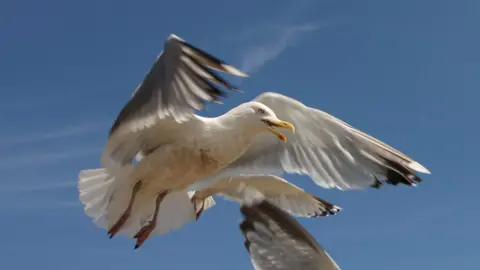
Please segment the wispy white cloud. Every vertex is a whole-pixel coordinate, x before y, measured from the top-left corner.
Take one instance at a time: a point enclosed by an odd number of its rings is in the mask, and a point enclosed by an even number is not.
[[[44,199],[36,201],[29,200],[28,198],[24,200],[17,200],[14,205],[10,204],[13,202],[5,203],[0,203],[0,211],[9,211],[7,212],[16,211],[14,212],[23,211],[29,212],[36,211],[34,212],[40,211],[63,210],[63,209],[80,208],[81,210],[82,205],[80,201],[72,201],[74,200],[68,201],[64,200],[52,201],[53,200],[48,201]]]
[[[99,131],[105,128],[105,121],[96,121],[92,123],[86,123],[75,125],[61,127],[46,131],[37,131],[27,135],[14,135],[4,136],[0,138],[0,145],[4,146],[7,145],[9,146],[26,143],[32,143],[47,140],[59,139],[67,137],[83,135]]]
[[[73,149],[66,151],[62,151],[51,153],[31,153],[14,157],[4,157],[0,158],[0,169],[16,169],[24,167],[30,167],[34,165],[42,165],[50,163],[56,163],[76,158],[97,154],[100,154],[101,148],[97,147],[89,148]]]
[[[262,36],[267,36],[266,40],[247,49],[241,55],[241,70],[247,73],[251,74],[257,71],[268,62],[273,60],[281,55],[284,51],[290,47],[297,45],[306,34],[314,32],[328,25],[327,23],[321,23],[312,22],[308,23],[274,27],[278,29],[270,27],[271,31],[270,33],[263,33]]]
[[[277,12],[271,12],[261,17],[259,21],[253,18],[249,24],[235,32],[231,32],[225,35],[225,41],[230,42],[236,46],[239,45],[245,49],[240,50],[240,69],[249,74],[255,73],[269,62],[274,60],[289,48],[296,46],[307,37],[317,31],[344,21],[347,19],[340,15],[329,15],[319,20],[316,12],[313,20],[307,18],[312,16],[312,10],[319,9],[326,2],[311,0],[299,0],[286,3],[281,8],[275,9]]]
[[[37,183],[31,184],[33,183],[22,183],[22,185],[16,184],[18,185],[14,186],[3,187],[0,189],[0,193],[6,193],[10,194],[14,193],[33,192],[56,191],[54,190],[69,188],[73,188],[77,186],[77,182],[73,181],[65,181],[59,182],[61,181],[57,182]]]

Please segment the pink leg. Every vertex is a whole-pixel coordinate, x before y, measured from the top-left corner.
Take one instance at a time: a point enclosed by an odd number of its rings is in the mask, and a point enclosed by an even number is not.
[[[140,181],[135,184],[133,188],[132,193],[127,209],[124,211],[122,215],[117,221],[109,230],[108,232],[109,238],[111,238],[117,234],[128,219],[130,216],[133,204],[135,200],[136,195],[138,192],[141,186],[141,182]]]
[[[198,220],[204,209],[205,200],[202,201],[202,204],[200,209],[197,209],[196,200],[197,199],[195,195],[193,197],[192,195],[191,202],[193,205],[194,210],[196,214],[196,220]]]
[[[160,205],[164,198],[169,192],[170,191],[165,191],[158,195],[156,200],[156,204],[153,217],[151,221],[149,221],[147,225],[143,226],[137,233],[137,234],[133,237],[137,239],[137,241],[134,249],[137,249],[142,246],[144,242],[148,239],[151,233],[155,230],[157,223],[157,219]]]
[[[198,220],[201,215],[202,214],[204,210],[205,200],[203,200],[200,208],[196,213],[196,220]]]

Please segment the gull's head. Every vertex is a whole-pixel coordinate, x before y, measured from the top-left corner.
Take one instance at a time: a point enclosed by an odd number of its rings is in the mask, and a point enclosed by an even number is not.
[[[259,132],[263,132],[267,131],[272,133],[285,143],[287,140],[286,136],[279,131],[278,129],[282,128],[289,129],[293,131],[295,130],[294,126],[290,123],[286,121],[279,119],[274,112],[270,108],[263,104],[258,102],[249,102],[242,104],[231,111],[236,115],[241,117],[243,121],[248,127],[248,128]]]

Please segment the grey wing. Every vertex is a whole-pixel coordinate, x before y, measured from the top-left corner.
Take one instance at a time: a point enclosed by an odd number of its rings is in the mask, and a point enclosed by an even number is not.
[[[226,93],[210,82],[216,83],[230,90],[236,90],[236,88],[207,68],[223,71],[233,75],[246,77],[247,75],[217,58],[197,48],[174,35],[170,35],[164,46],[164,50],[155,61],[143,80],[139,85],[126,105],[122,109],[112,127],[110,135],[122,126],[126,126],[134,130],[141,129],[154,123],[156,119],[162,119],[167,116],[171,116],[178,122],[184,121],[193,115],[193,110],[200,110],[204,108],[204,101],[218,102],[220,97],[225,96]]]
[[[216,74],[211,69],[222,71],[237,76],[248,76],[235,68],[195,47],[174,35],[170,35],[164,45],[164,50],[156,60],[125,106],[121,110],[110,130],[109,139],[115,143],[110,143],[106,153],[105,159],[111,158],[117,162],[123,163],[131,161],[145,143],[142,138],[147,129],[165,130],[160,140],[168,141],[170,136],[185,127],[176,127],[192,119],[194,110],[202,110],[205,106],[205,101],[218,102],[219,98],[227,94],[217,86],[222,86],[230,90],[236,90],[236,88]]]
[[[245,154],[218,174],[219,178],[245,174],[271,174],[280,175],[284,172],[288,173],[309,175],[317,184],[325,188],[354,189],[360,189],[368,186],[379,187],[384,183],[395,185],[400,184],[412,185],[423,180],[414,172],[430,173],[425,167],[392,147],[354,128],[342,121],[322,111],[308,107],[294,99],[275,93],[265,93],[253,100],[264,104],[273,110],[279,119],[291,122],[296,127],[296,132],[284,131],[288,139],[287,143],[281,142],[272,135],[268,134],[258,136]]]
[[[338,270],[340,268],[328,254],[300,224],[285,212],[266,201],[252,205],[242,205],[241,212],[244,216],[244,219],[240,225],[240,229],[243,233],[245,246],[249,253],[253,265],[256,270],[291,269],[314,270]]]

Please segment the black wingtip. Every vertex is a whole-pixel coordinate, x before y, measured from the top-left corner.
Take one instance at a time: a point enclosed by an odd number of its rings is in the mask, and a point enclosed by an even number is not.
[[[385,176],[386,180],[382,181],[375,176],[374,177],[374,183],[369,187],[376,189],[380,189],[386,184],[396,186],[400,185],[400,184],[408,186],[415,187],[417,183],[422,183],[423,181],[419,176],[415,174],[415,172],[406,166],[398,162],[388,159],[384,159],[384,163],[387,164],[386,168]]]
[[[202,60],[208,62],[207,66],[209,66],[209,68],[215,69],[226,73],[229,74],[240,77],[248,77],[248,75],[247,74],[228,64],[224,61],[210,54],[203,50],[202,50],[195,46],[184,41],[180,40],[180,43],[184,46],[195,52]]]
[[[370,186],[370,187],[375,189],[379,189],[383,187],[383,183],[379,180],[378,179],[377,177],[373,177],[375,178],[375,182],[371,185]]]
[[[318,201],[320,205],[319,204],[318,212],[312,213],[314,214],[307,216],[311,218],[330,216],[328,215],[335,215],[342,211],[343,210],[342,208],[331,203],[327,201],[314,196],[314,198]]]

